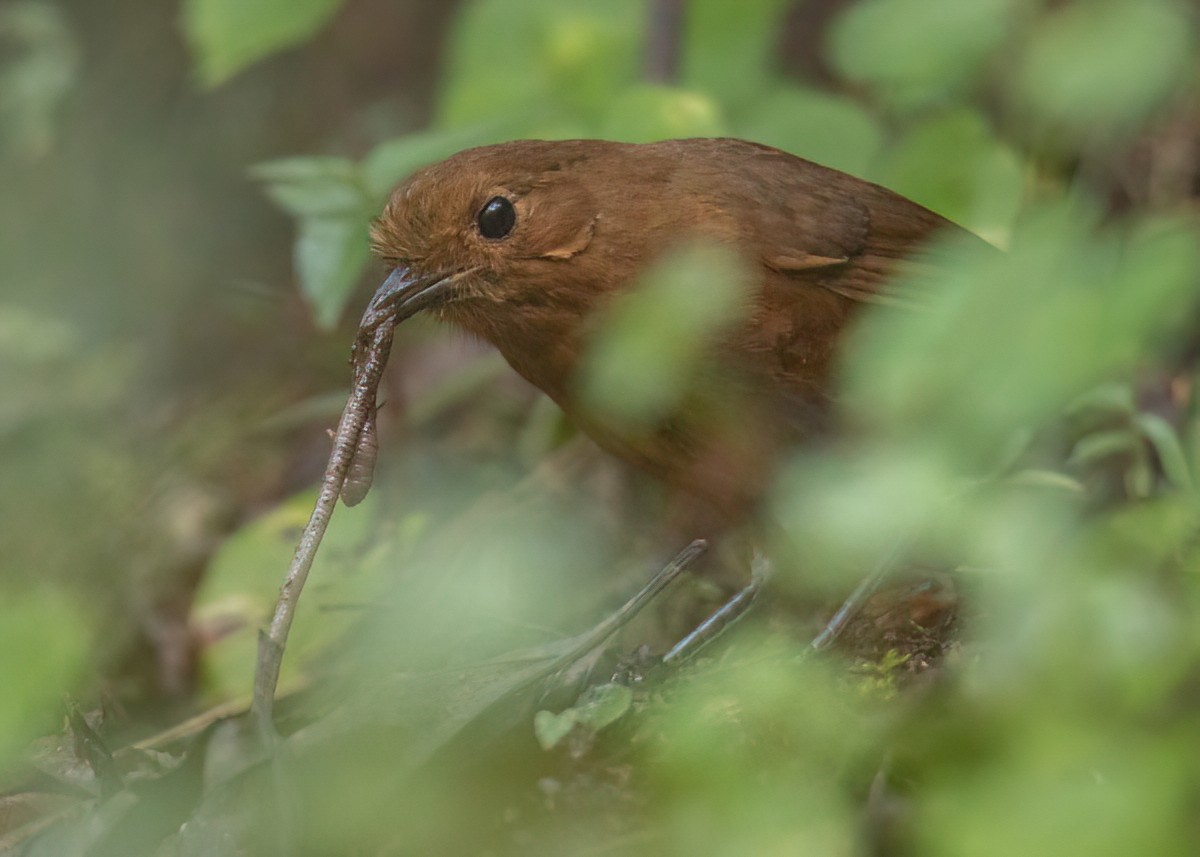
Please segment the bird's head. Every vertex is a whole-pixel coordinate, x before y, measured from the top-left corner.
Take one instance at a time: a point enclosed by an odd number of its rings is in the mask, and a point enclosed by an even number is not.
[[[576,168],[588,155],[568,144],[523,141],[468,150],[416,173],[397,188],[371,230],[375,251],[393,270],[372,301],[363,324],[391,313],[398,321],[426,309],[493,340],[491,326],[516,313],[584,312],[590,292],[603,291],[606,281],[585,258],[602,223],[597,200]]]

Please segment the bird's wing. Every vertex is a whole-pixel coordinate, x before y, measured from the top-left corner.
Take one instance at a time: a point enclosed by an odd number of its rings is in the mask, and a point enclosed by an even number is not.
[[[940,230],[960,228],[924,207],[882,187],[763,146],[750,158],[745,160],[748,185],[760,198],[752,234],[761,262],[769,268],[794,277],[797,281],[820,287],[857,301],[909,305],[913,302],[888,287],[890,279],[904,267],[926,264],[913,256]]]

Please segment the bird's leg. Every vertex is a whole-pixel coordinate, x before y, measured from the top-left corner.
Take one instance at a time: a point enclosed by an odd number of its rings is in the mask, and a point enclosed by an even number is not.
[[[769,559],[756,549],[751,564],[751,581],[699,625],[680,640],[662,657],[662,664],[669,666],[679,664],[688,660],[745,614],[753,604],[762,588],[773,572],[773,567]]]
[[[814,650],[819,651],[826,649],[835,641],[852,618],[857,614],[876,591],[881,583],[895,567],[899,556],[907,544],[901,542],[881,558],[869,575],[862,579],[821,631],[810,644]]]
[[[769,559],[756,549],[751,566],[751,581],[672,647],[662,658],[663,665],[675,665],[688,660],[746,613],[773,572],[773,567]],[[880,560],[870,574],[864,577],[810,644],[815,651],[822,651],[832,644],[875,592],[895,567],[904,545],[898,545]]]

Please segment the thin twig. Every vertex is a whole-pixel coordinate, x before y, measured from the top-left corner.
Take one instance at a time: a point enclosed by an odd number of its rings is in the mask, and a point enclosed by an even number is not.
[[[273,721],[273,704],[288,636],[300,595],[334,510],[365,425],[374,412],[377,391],[392,343],[394,324],[384,323],[375,327],[369,345],[359,362],[357,353],[354,386],[341,417],[316,504],[302,535],[282,586],[270,626],[259,635],[258,656],[251,715],[261,739],[268,744],[276,737]]]

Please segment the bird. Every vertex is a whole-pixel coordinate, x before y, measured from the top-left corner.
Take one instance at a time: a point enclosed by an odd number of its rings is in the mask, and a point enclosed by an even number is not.
[[[491,343],[515,371],[551,398],[598,446],[664,482],[696,532],[710,536],[753,518],[761,509],[783,453],[832,431],[836,368],[847,332],[867,304],[900,302],[889,282],[902,266],[919,255],[938,234],[970,234],[942,216],[882,186],[762,144],[731,138],[691,138],[638,144],[598,140],[520,140],[468,149],[416,172],[396,188],[371,228],[372,248],[391,270],[363,316],[358,343],[367,342],[372,331],[424,312]],[[718,245],[742,259],[749,278],[734,319],[702,347],[708,359],[676,406],[647,425],[633,425],[597,411],[580,392],[577,379],[601,317],[623,296],[636,289],[645,273],[687,242]]]

